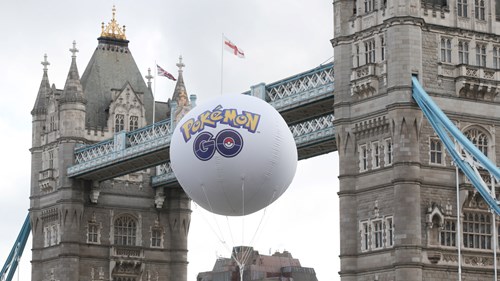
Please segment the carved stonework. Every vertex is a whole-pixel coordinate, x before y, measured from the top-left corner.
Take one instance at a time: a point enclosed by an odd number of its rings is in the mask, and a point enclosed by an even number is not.
[[[354,129],[354,133],[357,139],[360,139],[368,137],[385,133],[389,131],[389,122],[384,115],[382,116],[365,121],[361,122],[355,124]]]

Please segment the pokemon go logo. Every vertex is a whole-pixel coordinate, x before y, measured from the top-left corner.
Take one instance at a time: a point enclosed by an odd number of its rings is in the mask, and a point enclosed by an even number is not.
[[[246,111],[239,114],[236,109],[223,109],[220,105],[210,111],[206,111],[200,114],[196,120],[192,118],[186,121],[179,128],[186,143],[195,135],[199,133],[195,139],[193,145],[193,151],[197,158],[203,161],[206,161],[212,158],[216,151],[226,158],[230,158],[236,156],[241,150],[243,146],[243,139],[240,133],[232,129],[225,129],[218,132],[216,136],[209,132],[204,131],[205,126],[216,128],[218,123],[228,125],[234,128],[242,128],[251,133],[255,133],[259,123],[261,115]]]

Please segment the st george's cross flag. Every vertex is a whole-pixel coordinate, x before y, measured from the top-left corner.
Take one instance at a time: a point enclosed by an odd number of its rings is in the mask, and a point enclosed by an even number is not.
[[[225,37],[224,38],[224,48],[228,51],[229,51],[235,55],[240,58],[245,58],[245,56],[244,51],[240,48],[235,45],[237,44],[235,44]]]
[[[176,81],[176,79],[172,74],[165,70],[161,67],[159,65],[155,65],[157,66],[157,75],[160,76],[166,77],[171,80]]]

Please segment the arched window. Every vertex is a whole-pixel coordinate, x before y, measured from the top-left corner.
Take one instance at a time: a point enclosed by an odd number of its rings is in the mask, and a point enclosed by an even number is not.
[[[139,128],[139,125],[138,120],[139,120],[138,116],[130,116],[129,119],[129,130],[131,131],[135,130]]]
[[[137,223],[135,219],[130,216],[121,216],[115,220],[114,225],[114,242],[116,245],[135,246],[136,244]]]
[[[479,130],[474,128],[469,130],[465,132],[465,136],[486,156],[488,157],[488,138],[485,133]]]
[[[115,132],[119,132],[123,130],[124,130],[124,115],[122,114],[116,114],[115,117]]]

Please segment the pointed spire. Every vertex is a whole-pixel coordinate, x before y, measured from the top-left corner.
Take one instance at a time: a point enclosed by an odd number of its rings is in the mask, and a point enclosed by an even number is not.
[[[183,69],[181,68],[185,67],[185,65],[182,61],[182,56],[179,56],[179,62],[175,65],[179,68],[177,82],[174,91],[173,98],[172,98],[175,102],[176,100],[179,106],[179,100],[183,95],[186,99],[187,103],[189,103],[189,99],[188,98],[186,88],[183,79]]]
[[[72,54],[72,61],[63,92],[61,96],[60,103],[71,102],[79,102],[86,103],[86,100],[83,95],[83,89],[81,84],[76,62],[76,53],[78,50],[76,47],[76,41],[73,41],[73,48],[69,49]]]
[[[50,65],[50,64],[47,59],[47,54],[44,54],[44,59],[45,60],[40,63],[44,66],[42,79],[37,96],[34,107],[31,112],[32,115],[41,114],[47,114],[46,101],[51,91],[51,88],[48,77],[48,67],[46,66]]]
[[[172,100],[176,103],[175,110],[173,113],[174,123],[177,123],[185,114],[191,110],[192,106],[188,97],[186,89],[183,78],[183,67],[186,67],[182,61],[182,56],[179,56],[179,62],[175,65],[179,68],[177,81],[174,92]]]

